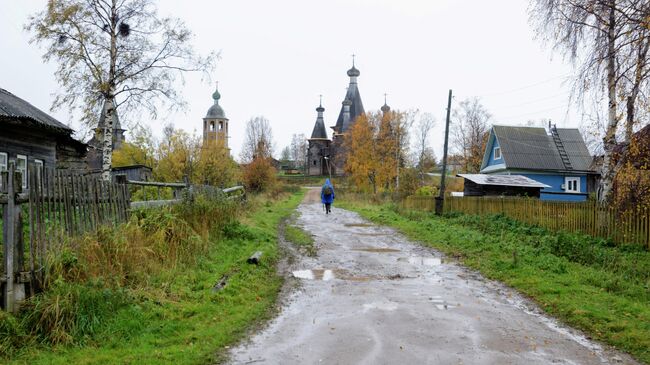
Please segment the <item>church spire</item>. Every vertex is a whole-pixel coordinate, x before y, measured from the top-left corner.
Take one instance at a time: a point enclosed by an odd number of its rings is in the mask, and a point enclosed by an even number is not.
[[[347,72],[347,74],[350,78],[350,84],[356,84],[357,82],[357,77],[360,76],[360,72],[355,66],[355,59],[356,55],[353,54],[352,57],[353,59],[352,66]]]
[[[326,109],[322,107],[322,95],[320,95],[320,101],[319,105],[316,109],[317,113],[317,119],[312,132],[311,139],[327,139],[327,134],[324,122],[323,113]]]
[[[355,121],[358,116],[365,113],[358,86],[357,79],[360,75],[360,71],[356,68],[355,61],[355,55],[353,55],[353,63],[351,68],[347,71],[347,74],[350,78],[350,80],[344,100],[346,100],[351,104],[348,106],[349,116],[349,120],[344,124],[344,112],[345,106],[342,104],[335,126],[332,127],[336,133],[345,133],[350,125]]]
[[[387,104],[387,95],[386,93],[384,94],[385,100],[384,104],[381,108],[381,110],[384,115],[390,111],[390,107]]]

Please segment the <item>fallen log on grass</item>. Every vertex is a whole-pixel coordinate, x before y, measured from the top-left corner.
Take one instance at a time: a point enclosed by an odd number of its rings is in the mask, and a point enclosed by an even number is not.
[[[261,251],[256,251],[254,254],[247,259],[247,263],[249,264],[253,264],[257,265],[259,264],[261,259],[262,253]]]

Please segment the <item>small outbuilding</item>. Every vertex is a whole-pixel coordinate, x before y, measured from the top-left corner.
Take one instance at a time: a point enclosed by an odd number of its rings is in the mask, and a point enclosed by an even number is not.
[[[456,176],[464,178],[464,196],[523,196],[539,198],[541,189],[549,188],[549,186],[522,175],[502,175],[480,174],[459,174]]]

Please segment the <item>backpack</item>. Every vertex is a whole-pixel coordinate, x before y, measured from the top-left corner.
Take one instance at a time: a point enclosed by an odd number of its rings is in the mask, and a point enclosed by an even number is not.
[[[332,188],[328,185],[327,185],[323,188],[323,192],[324,196],[329,198],[332,194],[333,193]]]

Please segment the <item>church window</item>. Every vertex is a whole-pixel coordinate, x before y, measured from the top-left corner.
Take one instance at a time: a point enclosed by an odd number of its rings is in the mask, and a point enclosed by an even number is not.
[[[213,132],[215,130],[215,126],[214,122],[210,122],[210,129],[209,127],[210,132]]]
[[[223,129],[223,122],[219,122],[219,131],[222,131]]]
[[[314,167],[315,165],[316,167],[317,162],[315,159],[313,162]]]

